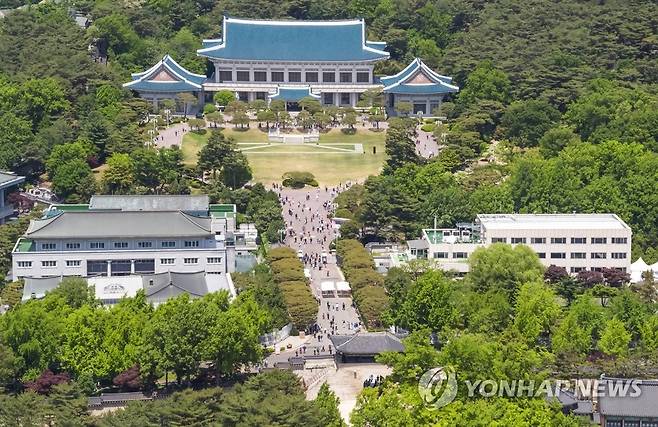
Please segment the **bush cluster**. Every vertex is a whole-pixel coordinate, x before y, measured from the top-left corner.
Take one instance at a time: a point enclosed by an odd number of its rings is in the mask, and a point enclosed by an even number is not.
[[[282,184],[287,187],[294,188],[303,188],[307,185],[317,187],[318,183],[315,178],[313,174],[309,172],[304,172],[294,171],[292,172],[287,172],[283,175],[283,179]]]
[[[374,269],[374,262],[371,255],[359,241],[351,239],[338,240],[337,247],[337,253],[341,268],[351,286],[354,300],[364,322],[368,328],[383,328],[381,314],[387,310],[389,303],[389,298],[383,286],[383,276]]]
[[[291,321],[297,330],[303,330],[315,322],[317,318],[318,306],[316,301],[312,294],[309,286],[304,274],[303,265],[297,256],[294,250],[288,247],[280,247],[269,251],[267,257],[267,261],[272,272],[274,280],[283,294],[283,298]]]

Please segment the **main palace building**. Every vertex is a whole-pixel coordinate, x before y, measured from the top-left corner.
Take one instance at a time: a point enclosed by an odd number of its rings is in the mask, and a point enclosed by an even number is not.
[[[138,92],[140,96],[153,102],[156,107],[162,99],[175,98],[178,93],[189,92],[198,97],[200,103],[211,102],[214,92],[226,89],[236,93],[236,98],[246,102],[261,99],[267,101],[277,99],[285,100],[289,108],[294,108],[299,100],[306,97],[317,98],[323,105],[356,106],[361,94],[369,89],[382,89],[386,97],[386,107],[391,115],[397,102],[411,102],[414,113],[428,115],[439,106],[446,94],[457,92],[459,88],[452,84],[452,79],[438,74],[425,65],[420,59],[416,59],[397,75],[377,78],[373,71],[375,63],[389,58],[385,42],[366,41],[364,20],[316,21],[271,21],[238,19],[224,16],[222,38],[206,40],[196,53],[212,62],[215,71],[209,77],[188,72],[167,54],[149,70],[131,75],[133,80],[123,86]]]

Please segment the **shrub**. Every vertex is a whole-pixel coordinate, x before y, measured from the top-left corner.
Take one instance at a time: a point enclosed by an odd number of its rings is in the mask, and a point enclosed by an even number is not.
[[[341,209],[337,209],[334,215],[334,217],[339,218],[343,218],[352,219],[353,217],[353,213],[349,211],[350,210],[343,208],[339,208]]]
[[[287,187],[294,188],[303,188],[307,185],[317,187],[318,183],[315,179],[314,175],[309,172],[300,172],[294,171],[284,173],[283,178],[282,184]]]
[[[303,267],[299,261],[295,258],[285,258],[275,261],[271,261],[270,266],[274,274],[276,274],[287,271],[299,271],[303,272]]]
[[[370,286],[375,286],[382,287],[384,283],[383,276],[370,268],[362,268],[360,269],[355,269],[349,273],[350,279],[351,288],[358,290],[365,287]]]
[[[290,320],[295,328],[299,330],[303,330],[315,322],[317,318],[318,306],[304,275],[302,262],[297,258],[295,251],[287,247],[281,247],[269,251],[267,258],[270,269],[272,271],[274,280],[281,292],[286,309]]]
[[[208,103],[204,105],[203,112],[204,114],[208,114],[213,113],[217,111],[217,109],[215,105],[211,103]]]
[[[381,328],[384,326],[380,316],[389,308],[389,299],[384,289],[384,288],[376,286],[368,286],[355,293],[354,300],[358,307],[363,321],[368,328]]]
[[[297,258],[296,253],[292,248],[286,247],[275,248],[270,250],[267,255],[267,259],[269,263],[279,260],[287,258]]]
[[[435,128],[435,125],[432,123],[428,123],[421,126],[421,130],[425,132],[433,132]]]

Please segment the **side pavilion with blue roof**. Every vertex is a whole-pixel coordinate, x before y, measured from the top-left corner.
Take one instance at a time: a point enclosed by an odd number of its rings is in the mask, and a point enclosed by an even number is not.
[[[162,60],[146,71],[132,74],[132,81],[122,85],[127,88],[136,91],[143,98],[152,101],[156,110],[163,99],[171,99],[176,100],[178,93],[191,93],[197,97],[199,103],[203,102],[203,84],[206,80],[206,76],[192,73],[181,66],[168,55],[165,55]],[[177,112],[182,112],[185,108],[177,102]]]
[[[439,107],[446,96],[459,91],[458,87],[452,84],[452,78],[438,74],[432,70],[417,57],[402,71],[392,76],[382,77],[381,82],[384,86],[383,91],[387,97],[386,105],[389,115],[396,115],[395,107],[400,102],[408,102],[412,104],[414,114],[423,115],[431,115]]]
[[[389,53],[385,51],[386,43],[367,41],[364,20],[310,21],[284,20],[253,20],[224,17],[221,38],[204,40],[202,48],[197,51],[197,55],[208,58],[213,64],[215,71],[212,77],[203,85],[209,101],[213,91],[228,90],[236,93],[237,98],[246,102],[258,99],[266,100],[282,98],[289,102],[297,101],[298,91],[279,90],[278,87],[308,90],[307,96],[318,96],[323,105],[355,106],[361,93],[369,89],[381,88],[375,80],[373,70],[376,62],[388,59]]]

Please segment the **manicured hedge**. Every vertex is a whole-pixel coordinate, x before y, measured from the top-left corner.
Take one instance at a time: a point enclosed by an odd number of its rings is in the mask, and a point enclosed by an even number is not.
[[[297,330],[303,330],[313,323],[317,320],[318,305],[311,291],[303,272],[303,265],[297,257],[296,252],[290,248],[284,247],[270,250],[267,256],[268,263],[274,279],[282,293],[283,297],[290,320]]]
[[[380,329],[384,326],[380,316],[388,309],[389,298],[383,287],[383,276],[375,271],[372,256],[359,241],[352,239],[345,239],[337,241],[337,255],[343,272],[352,289],[353,297],[363,321],[368,328]]]

